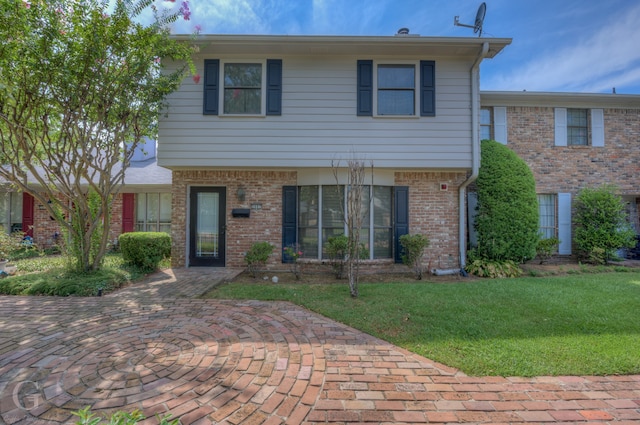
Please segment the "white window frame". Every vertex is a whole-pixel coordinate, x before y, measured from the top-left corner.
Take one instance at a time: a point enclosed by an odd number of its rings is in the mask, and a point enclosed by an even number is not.
[[[420,104],[420,61],[406,61],[401,60],[397,61],[373,61],[373,116],[380,118],[419,118]],[[414,69],[414,85],[413,89],[414,93],[414,103],[413,114],[409,115],[387,115],[378,113],[378,69],[380,65],[399,65],[403,66],[408,65],[413,65]]]
[[[220,59],[220,65],[218,90],[219,102],[219,116],[226,117],[262,117],[266,116],[266,88],[267,80],[266,71],[267,63],[266,59],[257,60],[253,59],[228,59],[224,60]],[[224,83],[225,73],[225,66],[228,65],[239,64],[261,64],[261,86],[260,113],[257,114],[253,113],[225,113],[225,101],[224,97],[225,87]]]

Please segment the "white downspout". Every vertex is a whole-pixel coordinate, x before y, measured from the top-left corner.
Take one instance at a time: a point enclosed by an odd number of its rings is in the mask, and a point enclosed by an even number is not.
[[[481,51],[477,57],[470,70],[471,86],[471,102],[472,124],[472,173],[462,184],[459,188],[459,249],[460,263],[461,271],[466,265],[466,188],[477,179],[480,166],[480,143],[478,127],[479,111],[480,106],[479,89],[479,66],[481,62],[487,55],[489,48],[489,43],[484,41]]]

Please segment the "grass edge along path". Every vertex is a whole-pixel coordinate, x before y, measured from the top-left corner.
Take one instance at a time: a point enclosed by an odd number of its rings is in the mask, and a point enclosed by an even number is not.
[[[359,299],[350,299],[347,285],[322,285],[256,283],[252,284],[231,284],[220,286],[208,294],[210,298],[233,299],[280,300],[289,301],[433,360],[461,370],[468,375],[520,376],[640,374],[640,272],[628,272],[486,280],[455,283],[361,283]]]

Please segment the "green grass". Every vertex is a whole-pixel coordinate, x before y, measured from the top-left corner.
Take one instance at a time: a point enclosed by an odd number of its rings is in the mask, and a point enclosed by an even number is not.
[[[95,296],[100,288],[105,293],[113,291],[126,283],[139,278],[145,274],[138,269],[124,264],[121,254],[110,254],[105,257],[104,265],[100,271],[89,273],[80,273],[67,270],[67,258],[59,255],[53,256],[42,256],[24,259],[13,262],[18,268],[18,273],[14,276],[7,277],[0,280],[0,294],[11,295],[18,295]]]
[[[489,280],[454,283],[382,283],[360,284],[360,298],[351,300],[347,285],[259,284],[232,284],[221,286],[210,293],[208,297],[290,301],[436,361],[455,367],[470,375],[520,376],[636,374],[640,371],[640,272],[628,272]]]

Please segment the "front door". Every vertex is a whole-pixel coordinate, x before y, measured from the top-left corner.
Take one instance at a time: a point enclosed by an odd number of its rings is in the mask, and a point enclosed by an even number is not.
[[[226,192],[225,188],[215,187],[192,187],[190,197],[190,234],[189,257],[189,266],[196,266],[225,267],[225,230]]]

